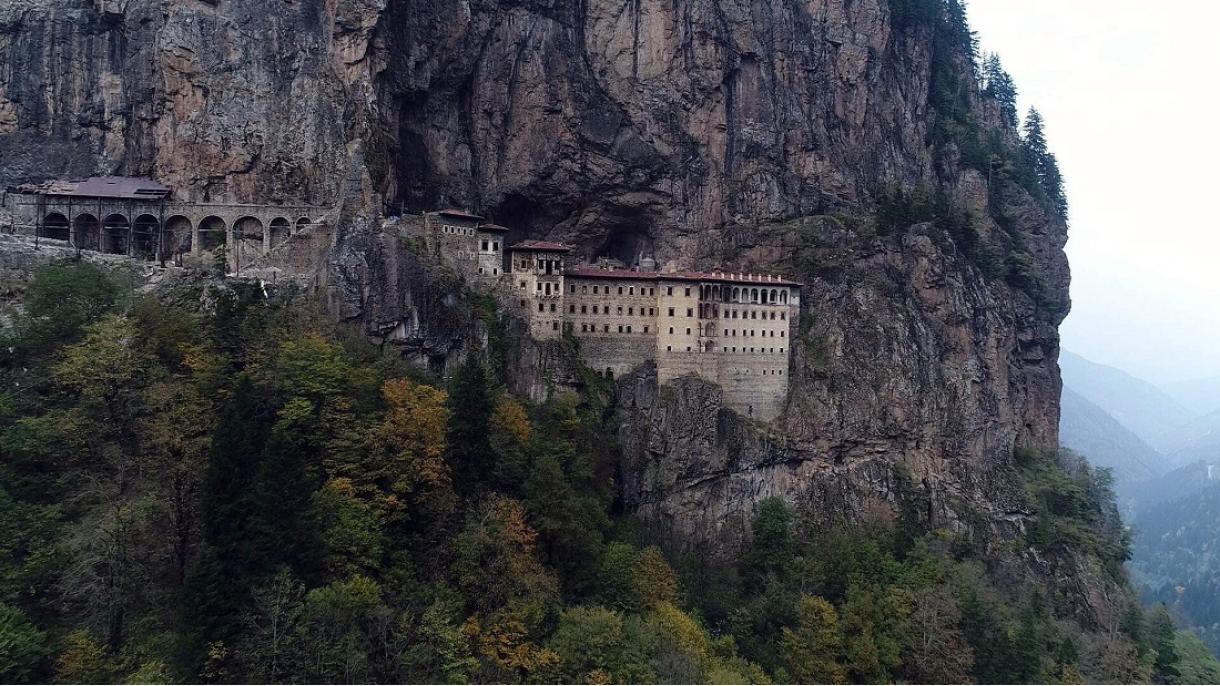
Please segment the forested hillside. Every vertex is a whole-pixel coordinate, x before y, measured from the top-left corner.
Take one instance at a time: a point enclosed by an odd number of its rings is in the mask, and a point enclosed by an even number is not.
[[[920,532],[916,501],[866,514],[861,525],[814,529],[778,498],[762,504],[749,550],[731,565],[710,565],[692,556],[667,558],[616,505],[617,456],[608,388],[590,379],[584,391],[537,406],[511,397],[501,388],[497,366],[472,355],[446,389],[342,330],[298,300],[243,282],[186,284],[156,298],[140,295],[95,266],[63,264],[42,269],[27,290],[24,313],[6,335],[0,505],[0,672],[8,682],[293,681],[566,681],[570,682],[965,681],[1142,681],[1171,678],[1165,627],[1145,623],[1135,604],[1115,634],[1086,632],[1066,618],[1059,600],[1032,586],[997,584],[978,553],[981,542],[944,531]],[[1113,522],[1107,487],[1079,462],[1023,454],[1018,473],[1038,522],[1021,545],[1048,552],[1070,543],[1120,578],[1127,544]]]

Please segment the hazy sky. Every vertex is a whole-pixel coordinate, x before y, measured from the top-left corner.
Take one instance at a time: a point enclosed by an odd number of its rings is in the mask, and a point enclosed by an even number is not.
[[[1070,239],[1067,248],[1073,269],[1073,311],[1062,327],[1064,347],[1098,362],[1114,365],[1158,383],[1220,374],[1220,228],[1215,217],[1220,206],[1220,140],[1217,136],[1219,64],[1214,36],[1220,21],[1220,1],[1191,0],[969,0],[969,15],[984,52],[997,52],[1018,86],[1021,112],[1033,104],[1045,115],[1049,143],[1061,162],[1071,209]]]

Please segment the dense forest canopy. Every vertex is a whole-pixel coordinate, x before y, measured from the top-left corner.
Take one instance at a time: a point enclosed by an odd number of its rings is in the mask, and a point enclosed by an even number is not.
[[[258,284],[215,283],[165,301],[141,295],[97,266],[68,263],[45,267],[28,288],[24,312],[7,332],[0,481],[0,624],[0,669],[7,681],[114,682],[180,681],[691,682],[847,681],[992,682],[1167,679],[1202,660],[1158,613],[1147,619],[1136,605],[1114,636],[1085,632],[1063,616],[1057,600],[1034,586],[1001,587],[992,582],[975,540],[948,531],[921,532],[912,500],[896,510],[881,503],[858,524],[819,528],[778,498],[763,503],[749,550],[733,565],[713,564],[696,554],[667,557],[616,503],[615,419],[607,381],[540,406],[510,396],[479,356],[471,356],[447,386],[425,377],[295,300],[268,299]],[[1036,549],[1085,544],[1120,576],[1126,538],[1105,536],[1106,482],[1076,461],[1026,454],[1019,472],[1040,515],[1024,544]]]

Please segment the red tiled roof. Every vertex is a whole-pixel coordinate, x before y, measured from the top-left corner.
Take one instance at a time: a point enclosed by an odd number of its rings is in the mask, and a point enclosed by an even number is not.
[[[449,208],[451,209],[442,209],[435,212],[436,214],[471,220],[476,220],[480,221],[484,218],[482,216],[470,213],[463,210],[455,209]]]
[[[531,240],[522,241],[510,247],[509,250],[532,251],[562,251],[567,252],[571,250],[570,247],[560,243],[547,241],[535,240]]]
[[[702,272],[688,271],[674,272],[642,271],[614,268],[604,268],[593,266],[580,266],[566,269],[565,274],[573,277],[646,280],[709,281],[751,285],[800,287],[804,284],[776,276],[719,272]]]
[[[91,177],[82,181],[54,180],[36,184],[25,184],[18,187],[19,192],[45,195],[108,198],[160,200],[169,194],[171,188],[150,179],[123,177]]]
[[[507,232],[511,229],[497,224],[487,223],[485,224],[480,224],[478,228],[482,230],[497,232]]]

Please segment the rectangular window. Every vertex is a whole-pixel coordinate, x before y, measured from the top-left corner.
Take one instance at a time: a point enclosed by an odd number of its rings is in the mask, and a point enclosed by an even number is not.
[[[668,308],[668,316],[672,318],[675,314],[675,308],[670,307],[672,308]]]
[[[626,328],[626,332],[628,333],[632,333],[632,327],[631,325],[627,325]]]
[[[557,331],[559,329],[558,322],[552,322],[552,328]]]
[[[489,251],[488,243],[485,239],[484,241],[481,241],[481,250],[485,251]]]
[[[691,308],[687,308],[686,315],[688,317],[692,317],[693,315],[693,309]]]
[[[692,349],[691,346],[687,346],[686,349],[687,352],[691,352]]]
[[[669,333],[671,336],[674,332],[674,328],[673,327],[669,327]]]
[[[686,288],[685,289],[685,297],[690,297],[691,293],[691,289],[688,287]]]
[[[622,306],[618,306],[617,309],[617,314],[622,316],[623,310]]]
[[[535,285],[537,286],[537,291],[542,291],[542,284],[543,283],[539,282]]]
[[[539,303],[538,306],[538,311],[540,312],[544,312],[544,305],[543,303]]]
[[[629,295],[633,295],[635,294],[634,290],[635,292],[634,286],[630,286],[632,287],[629,287]]]
[[[609,333],[609,325],[604,325],[604,329],[603,332],[605,333]]]
[[[649,292],[647,293],[651,296],[655,295],[655,289],[650,287],[648,290]]]
[[[587,306],[585,305],[581,305],[581,314],[586,314],[587,312]]]
[[[667,351],[672,351],[672,346],[668,346],[667,344]]]
[[[623,327],[622,325],[618,325],[617,330],[618,328],[618,333],[623,333]]]
[[[619,285],[617,291],[619,295],[622,295],[623,293],[623,287]]]
[[[556,312],[556,304],[552,303],[550,306],[550,310],[552,313]]]
[[[594,285],[593,288],[593,294],[597,294],[598,292],[598,288],[600,288],[596,285]]]
[[[671,287],[667,287],[666,290],[666,295],[668,296],[672,296],[673,294],[673,288]]]
[[[587,293],[588,286],[587,285],[583,285],[582,284],[581,289],[582,294],[585,293]]]
[[[569,308],[569,313],[575,314],[575,305],[570,305]]]
[[[573,294],[576,292],[576,288],[575,284],[571,284],[570,286],[570,290],[569,292]]]
[[[598,314],[598,307],[597,305],[593,305],[592,308],[592,313],[594,314]]]
[[[686,328],[686,335],[691,335],[691,328],[687,327],[689,328]]]
[[[649,326],[647,325],[645,325],[643,331],[645,334],[649,333]]]
[[[628,309],[628,315],[630,316],[634,314],[634,308],[630,307]]]

